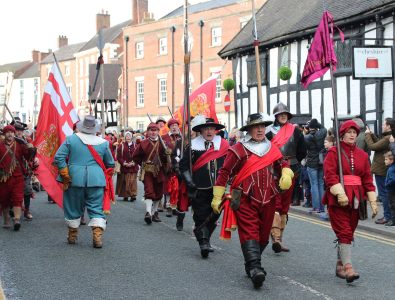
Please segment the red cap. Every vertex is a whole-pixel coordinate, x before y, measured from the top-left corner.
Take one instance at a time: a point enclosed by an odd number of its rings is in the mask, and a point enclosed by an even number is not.
[[[340,135],[340,137],[344,135],[350,128],[354,128],[356,131],[358,136],[359,132],[360,134],[360,129],[356,122],[352,120],[346,120],[341,126],[339,131]]]
[[[177,120],[178,119],[173,118],[169,119],[169,120],[167,124],[168,126],[169,127],[174,124],[180,125],[179,121]]]
[[[159,130],[160,128],[158,124],[151,122],[153,123],[151,123],[148,125],[147,130],[154,129]]]
[[[8,126],[5,126],[2,130],[4,134],[7,132],[14,132],[14,133],[16,132],[15,127],[11,125],[6,125]]]

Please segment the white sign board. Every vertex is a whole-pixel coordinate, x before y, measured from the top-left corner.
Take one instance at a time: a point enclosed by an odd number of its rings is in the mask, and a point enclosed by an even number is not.
[[[353,78],[356,79],[393,79],[393,60],[392,47],[378,46],[372,46],[370,47],[353,47]]]

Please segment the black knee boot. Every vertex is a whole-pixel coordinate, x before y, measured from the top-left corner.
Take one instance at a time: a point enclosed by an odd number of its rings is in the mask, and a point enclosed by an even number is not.
[[[176,227],[178,231],[182,231],[183,229],[183,221],[185,217],[185,212],[178,212],[177,217]]]
[[[209,240],[210,234],[209,229],[205,226],[199,230],[194,230],[194,232],[200,247],[201,253],[202,258],[207,258],[209,254]]]
[[[261,265],[261,248],[263,252],[264,247],[262,248],[258,241],[254,240],[249,240],[244,243],[241,246],[245,261],[245,265],[247,276],[248,274],[252,281],[255,289],[261,287],[265,279],[266,274],[264,270]]]

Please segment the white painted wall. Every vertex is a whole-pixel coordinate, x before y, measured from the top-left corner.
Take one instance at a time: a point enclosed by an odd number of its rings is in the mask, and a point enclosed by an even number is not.
[[[277,86],[278,74],[278,53],[279,49],[278,48],[274,48],[269,50],[269,61],[270,59],[269,65],[270,63],[269,86],[271,87],[275,87]]]

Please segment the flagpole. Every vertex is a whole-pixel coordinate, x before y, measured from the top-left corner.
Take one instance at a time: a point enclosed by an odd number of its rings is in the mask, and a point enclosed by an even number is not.
[[[259,42],[258,37],[256,20],[255,11],[255,7],[254,0],[252,0],[252,9],[253,25],[253,29],[254,41],[253,43],[255,51],[256,69],[257,86],[258,94],[258,112],[263,112],[263,106],[262,91],[261,82],[262,84],[261,77],[260,57],[259,50]]]

